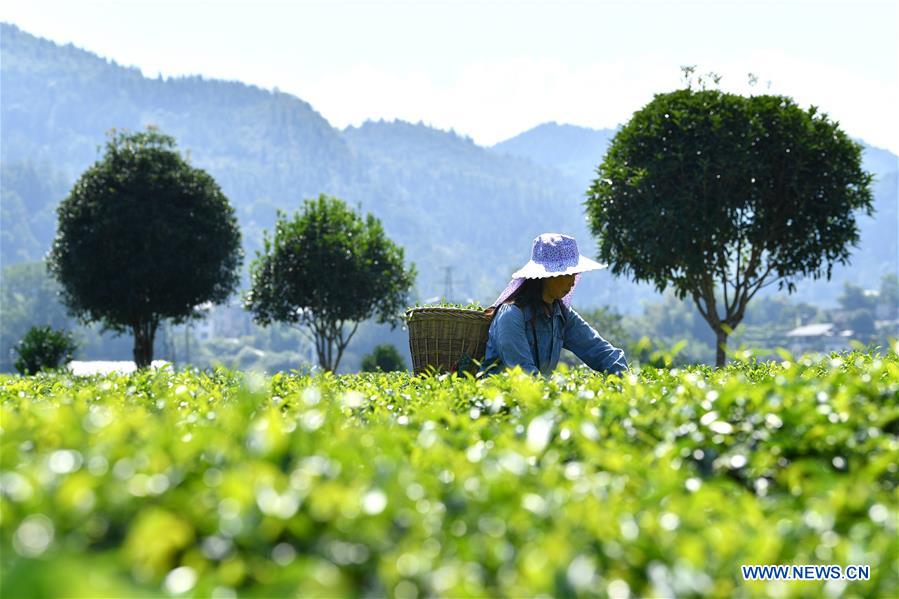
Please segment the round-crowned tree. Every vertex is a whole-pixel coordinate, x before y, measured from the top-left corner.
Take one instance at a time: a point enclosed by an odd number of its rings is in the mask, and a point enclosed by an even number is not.
[[[176,149],[175,139],[150,128],[144,132],[111,132],[102,158],[84,172],[58,208],[58,229],[48,258],[48,268],[62,286],[62,298],[70,313],[86,323],[100,321],[106,329],[121,333],[131,331],[134,337],[134,361],[140,369],[152,363],[154,338],[160,321],[167,318],[176,325],[201,316],[196,307],[207,302],[221,303],[237,288],[242,260],[241,238],[234,210],[210,174],[189,165]]]
[[[847,264],[851,246],[858,242],[857,212],[872,213],[871,176],[861,168],[861,147],[813,106],[804,111],[789,97],[764,95],[746,97],[714,90],[687,89],[657,95],[631,118],[614,137],[587,193],[586,208],[590,229],[598,241],[600,259],[611,264],[612,273],[630,275],[637,281],[652,282],[660,292],[671,284],[680,299],[690,297],[717,337],[716,364],[724,366],[727,337],[743,318],[747,304],[760,288],[774,283],[792,293],[797,278],[828,276],[836,263]]]
[[[414,264],[404,267],[404,250],[387,238],[380,221],[369,213],[363,219],[339,199],[321,194],[316,200],[306,200],[302,209],[290,219],[278,210],[273,240],[265,231],[263,245],[250,269],[251,289],[245,298],[245,306],[252,312],[257,323],[267,325],[274,321],[286,323],[298,329],[315,344],[319,365],[326,371],[336,371],[344,352],[361,321],[375,317],[378,323],[388,323],[393,328],[400,323],[416,273]]]

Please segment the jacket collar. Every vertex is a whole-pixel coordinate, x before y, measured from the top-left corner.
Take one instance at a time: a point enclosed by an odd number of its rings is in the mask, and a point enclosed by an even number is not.
[[[556,300],[553,302],[552,317],[554,318],[562,315],[561,308],[561,300]],[[533,320],[534,316],[534,309],[529,305],[523,309],[523,314],[525,321]]]

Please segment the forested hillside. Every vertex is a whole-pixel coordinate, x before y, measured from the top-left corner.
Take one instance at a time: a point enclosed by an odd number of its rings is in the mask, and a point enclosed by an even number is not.
[[[110,128],[138,129],[153,124],[175,137],[194,163],[212,173],[238,211],[248,257],[260,246],[262,230],[274,223],[275,209],[296,210],[302,199],[322,192],[336,195],[382,219],[388,233],[406,248],[407,259],[419,265],[418,296],[424,298],[444,294],[445,267],[452,267],[456,299],[474,298],[487,303],[502,289],[509,274],[527,259],[531,239],[543,231],[565,231],[579,238],[586,254],[594,252],[582,216],[582,185],[551,167],[537,167],[532,161],[484,148],[454,133],[401,122],[377,122],[341,131],[330,126],[310,105],[293,96],[236,83],[198,78],[153,79],[69,45],[62,47],[3,24],[2,107],[3,137],[2,161],[7,172],[16,173],[12,183],[4,186],[4,198],[18,196],[20,201],[4,202],[4,221],[26,234],[5,241],[3,263],[39,259],[49,246],[56,220],[52,210],[79,173],[95,160]],[[627,297],[638,290],[603,274],[586,280],[579,291],[582,301],[596,305]],[[35,176],[61,184],[28,190],[17,182]]]

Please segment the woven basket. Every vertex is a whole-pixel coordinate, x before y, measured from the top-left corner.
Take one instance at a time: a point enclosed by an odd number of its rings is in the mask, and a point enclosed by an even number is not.
[[[485,355],[489,328],[492,316],[482,311],[442,307],[423,307],[410,309],[406,313],[414,374],[425,373],[430,365],[437,373],[450,372],[468,372],[475,374],[479,367],[472,360],[482,361]]]

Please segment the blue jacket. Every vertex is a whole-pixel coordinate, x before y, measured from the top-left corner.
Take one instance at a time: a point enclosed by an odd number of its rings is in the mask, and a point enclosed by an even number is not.
[[[617,374],[629,370],[623,350],[615,347],[603,338],[574,310],[565,306],[559,299],[553,303],[553,312],[551,316],[541,313],[537,315],[535,323],[539,364],[535,365],[534,337],[530,322],[534,317],[534,310],[528,306],[522,309],[513,304],[502,304],[497,308],[489,329],[485,358],[479,371],[484,372],[494,360],[499,360],[498,369],[519,365],[525,372],[549,375],[558,363],[562,347],[568,349],[594,370]]]

